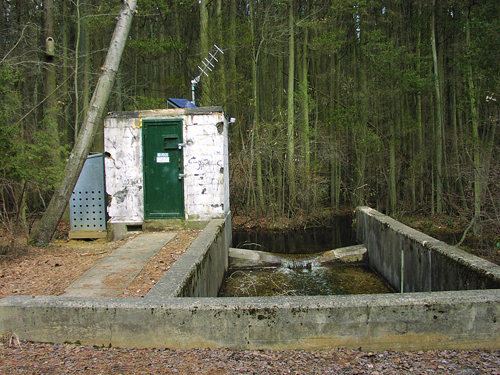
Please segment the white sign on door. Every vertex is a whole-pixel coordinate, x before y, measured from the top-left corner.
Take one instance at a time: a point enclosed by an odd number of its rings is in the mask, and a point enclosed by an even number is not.
[[[169,157],[169,153],[157,153],[156,162],[159,163],[169,163],[170,161]]]

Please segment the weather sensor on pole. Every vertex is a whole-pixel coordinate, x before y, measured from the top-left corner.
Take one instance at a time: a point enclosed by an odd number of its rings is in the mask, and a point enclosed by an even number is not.
[[[195,106],[195,87],[200,81],[202,74],[205,74],[208,78],[208,75],[207,70],[211,71],[214,66],[214,61],[218,63],[218,59],[215,57],[219,51],[221,54],[225,54],[224,53],[218,46],[214,44],[214,46],[216,49],[214,53],[213,54],[209,52],[210,59],[206,57],[202,61],[203,67],[202,67],[198,65],[199,70],[200,68],[201,73],[191,81],[192,101],[192,102]]]

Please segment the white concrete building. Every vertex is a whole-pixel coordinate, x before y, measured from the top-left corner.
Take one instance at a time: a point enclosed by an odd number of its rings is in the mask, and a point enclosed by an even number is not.
[[[109,224],[116,230],[121,231],[149,223],[153,225],[173,219],[189,222],[204,222],[214,218],[226,218],[229,212],[228,122],[221,107],[204,107],[200,108],[167,109],[112,113],[105,118],[104,126],[105,170],[106,192],[109,196],[108,207]]]

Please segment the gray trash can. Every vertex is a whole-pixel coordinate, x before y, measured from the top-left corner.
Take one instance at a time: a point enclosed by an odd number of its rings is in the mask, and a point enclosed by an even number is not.
[[[105,185],[104,162],[104,154],[99,154],[88,156],[78,180],[69,202],[70,214],[70,227],[69,238],[72,239],[79,238],[84,239],[107,238],[106,224],[107,220]]]

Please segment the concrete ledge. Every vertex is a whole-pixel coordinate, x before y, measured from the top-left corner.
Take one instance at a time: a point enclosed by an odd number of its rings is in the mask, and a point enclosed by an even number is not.
[[[152,231],[177,230],[181,230],[186,228],[193,229],[204,229],[208,224],[211,220],[196,220],[174,219],[157,219],[153,220],[144,220],[143,227],[144,231]]]
[[[35,297],[23,296],[7,297],[0,301],[0,326],[3,332],[9,331],[26,340],[57,343],[76,342],[86,345],[108,346],[128,348],[161,348],[227,347],[234,349],[328,349],[342,347],[368,350],[473,349],[500,349],[500,290],[481,291],[345,296],[242,298],[164,298],[153,301],[149,299]]]
[[[383,276],[396,291],[413,292],[487,289],[500,289],[500,266],[456,248],[409,227],[369,207],[357,207],[356,213],[358,242],[362,243],[366,246],[370,265]]]
[[[172,266],[156,284],[147,295],[146,298],[151,299],[166,297],[216,297],[219,289],[222,284],[228,265],[228,252],[229,244],[226,239],[226,232],[224,228],[231,225],[229,216],[225,219],[215,219],[210,221],[203,231],[195,240],[188,249]]]

